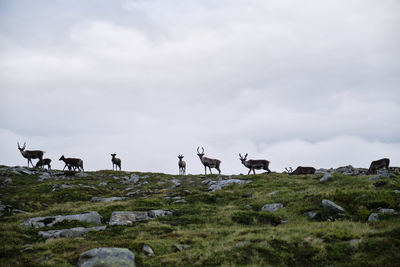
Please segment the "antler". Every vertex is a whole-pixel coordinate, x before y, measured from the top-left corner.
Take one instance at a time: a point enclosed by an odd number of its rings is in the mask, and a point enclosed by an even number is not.
[[[239,152],[239,156],[241,160],[243,158]]]
[[[204,153],[204,148],[202,146],[202,153]]]
[[[249,153],[246,153],[245,158],[247,158],[248,154]]]

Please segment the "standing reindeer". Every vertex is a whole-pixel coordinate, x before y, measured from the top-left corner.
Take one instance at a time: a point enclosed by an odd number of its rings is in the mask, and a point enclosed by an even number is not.
[[[185,175],[186,169],[186,162],[182,160],[185,157],[182,155],[178,155],[179,160],[178,164],[179,170],[179,175]]]
[[[50,166],[51,160],[52,159],[46,158],[44,159],[42,159],[37,162],[36,167],[38,167],[43,168],[46,164],[47,166],[49,171],[51,168],[51,164]]]
[[[114,157],[118,154],[115,153],[110,155],[112,156],[112,159],[113,169],[114,171],[114,166],[115,164],[115,169],[116,171],[118,166],[120,171],[121,171],[121,159]]]
[[[217,159],[213,159],[205,157],[204,156],[204,149],[202,146],[202,151],[200,154],[199,150],[199,146],[197,149],[197,154],[199,157],[201,161],[205,168],[205,174],[206,176],[206,171],[207,167],[208,167],[211,174],[212,174],[211,168],[215,168],[219,171],[219,175],[221,173],[220,168],[221,161]]]
[[[64,161],[65,165],[63,169],[64,170],[68,165],[68,169],[71,170],[71,166],[75,171],[75,168],[77,168],[79,172],[80,170],[84,171],[83,164],[83,160],[76,158],[65,158],[64,155],[62,155],[59,160],[62,161],[60,160]]]
[[[33,168],[34,166],[32,162],[32,159],[37,159],[42,160],[44,152],[45,151],[35,150],[25,150],[26,146],[26,145],[25,141],[24,144],[22,148],[20,146],[18,142],[17,141],[18,148],[20,151],[23,157],[27,159],[28,161],[28,167],[29,169],[29,164],[30,162]]]
[[[293,172],[293,169],[291,167],[287,168],[285,168],[286,172],[290,175],[302,175],[315,174],[316,170],[314,167],[310,167],[298,166]]]
[[[263,169],[267,171],[269,173],[271,173],[269,166],[270,162],[267,160],[247,160],[248,153],[247,155],[247,152],[243,158],[239,152],[239,156],[242,163],[242,164],[248,168],[249,168],[248,176],[253,169],[253,173],[256,174],[255,171],[255,169],[260,170],[258,169]]]

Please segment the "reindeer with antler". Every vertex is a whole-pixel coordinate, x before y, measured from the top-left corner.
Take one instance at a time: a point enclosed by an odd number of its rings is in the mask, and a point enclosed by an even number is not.
[[[32,159],[37,159],[42,160],[44,152],[45,151],[37,150],[25,150],[26,146],[26,145],[25,141],[24,144],[22,148],[20,146],[18,142],[17,141],[18,148],[20,151],[23,157],[27,159],[28,161],[28,167],[29,169],[29,164],[30,162],[33,168],[34,166],[32,162]]]
[[[255,171],[255,169],[259,170],[262,169],[266,170],[268,173],[272,173],[271,172],[269,168],[270,161],[266,160],[247,160],[248,153],[247,155],[247,152],[243,158],[239,152],[239,154],[240,160],[245,167],[249,168],[248,176],[253,169],[253,173],[256,174]]]
[[[207,167],[208,167],[211,174],[212,174],[211,168],[214,168],[218,170],[220,175],[221,172],[220,167],[221,161],[217,159],[215,159],[204,157],[204,149],[202,146],[202,152],[199,151],[199,146],[197,149],[197,154],[199,157],[201,161],[205,168],[205,174],[206,176],[206,171]]]
[[[186,169],[186,162],[182,160],[185,157],[182,155],[178,155],[179,160],[178,164],[179,170],[179,175],[185,175]]]

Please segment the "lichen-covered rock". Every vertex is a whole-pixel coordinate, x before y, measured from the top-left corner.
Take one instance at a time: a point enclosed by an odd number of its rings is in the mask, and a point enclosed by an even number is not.
[[[88,212],[79,214],[69,215],[64,216],[60,215],[55,216],[37,217],[29,219],[21,224],[25,226],[31,228],[33,227],[36,228],[48,226],[52,226],[57,223],[59,222],[66,221],[78,221],[92,223],[101,224],[101,219],[102,217],[96,212],[91,211],[93,212]]]
[[[80,267],[94,267],[96,266],[109,267],[113,266],[118,267],[135,267],[135,255],[129,249],[123,248],[96,248],[85,252],[81,254],[77,266]]]
[[[320,180],[321,182],[325,182],[331,179],[333,179],[332,173],[331,175],[329,172],[326,172]]]
[[[220,178],[217,180],[208,180],[208,182],[204,184],[208,184],[209,188],[208,189],[209,191],[214,192],[222,189],[222,187],[228,186],[234,184],[246,184],[252,182],[249,180],[231,179],[232,178],[227,177],[229,178]]]
[[[165,216],[171,216],[174,214],[170,211],[162,210],[152,210],[148,212],[148,216],[151,218],[156,218],[162,216],[160,217]]]
[[[329,200],[324,199],[323,201],[322,199],[322,204],[323,208],[326,212],[330,214],[334,214],[345,213],[345,210],[340,206]]]
[[[378,222],[379,220],[379,215],[376,213],[371,213],[369,217],[368,218],[368,222]]]
[[[87,228],[81,227],[77,227],[68,229],[54,230],[44,231],[40,231],[39,230],[38,235],[46,239],[51,238],[59,238],[64,237],[69,238],[81,236],[91,231],[96,231],[105,230],[107,226],[98,226],[96,227]]]
[[[394,209],[380,208],[379,210],[378,208],[378,213],[383,214],[394,214],[395,212],[395,210]]]
[[[142,221],[144,221],[154,219],[161,216],[171,216],[174,214],[170,211],[160,210],[152,210],[150,211],[116,211],[112,213],[109,223],[109,225],[129,225],[135,222]]]
[[[125,199],[125,197],[111,197],[107,198],[99,197],[92,197],[91,201],[94,202],[106,202],[121,201]]]
[[[149,245],[145,244],[144,244],[142,248],[142,249],[145,253],[146,255],[151,256],[155,256],[155,254],[153,250]]]
[[[261,210],[269,212],[275,212],[279,210],[280,209],[284,208],[284,205],[280,203],[273,203],[271,204],[265,204],[261,209]]]

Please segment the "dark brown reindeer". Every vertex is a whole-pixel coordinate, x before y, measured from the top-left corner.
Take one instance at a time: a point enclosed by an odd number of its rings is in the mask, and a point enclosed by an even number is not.
[[[38,167],[43,168],[46,164],[47,166],[49,171],[51,168],[51,164],[50,166],[51,160],[52,159],[46,158],[44,159],[42,159],[37,162],[36,167]]]
[[[212,174],[211,168],[215,168],[219,171],[219,175],[221,173],[220,168],[221,161],[217,159],[213,159],[205,157],[204,156],[204,149],[202,146],[202,151],[200,154],[199,150],[199,146],[197,149],[197,154],[199,157],[201,161],[205,168],[205,174],[206,176],[206,171],[207,167],[208,167],[211,174]]]
[[[43,157],[44,151],[38,150],[25,150],[26,146],[26,145],[25,141],[24,144],[22,148],[20,146],[18,142],[17,141],[18,148],[20,151],[23,157],[27,159],[28,161],[28,167],[29,169],[29,164],[30,162],[33,168],[34,166],[32,162],[32,159],[37,159],[41,160]]]
[[[115,153],[110,155],[112,156],[112,159],[113,169],[114,171],[114,166],[115,164],[115,169],[116,171],[118,166],[120,171],[121,171],[121,159],[114,157],[118,154]]]
[[[179,160],[178,164],[179,168],[179,175],[185,175],[186,169],[186,162],[182,160],[185,157],[182,155],[178,155]]]
[[[81,170],[84,171],[83,164],[83,160],[76,158],[65,158],[64,155],[62,155],[59,160],[62,161],[60,160],[64,161],[65,165],[63,169],[64,170],[68,165],[68,169],[71,170],[71,168],[76,169],[79,171]]]
[[[315,174],[316,169],[313,167],[308,167],[298,166],[293,172],[291,166],[290,169],[286,168],[285,169],[288,173],[290,175],[302,175]]]
[[[372,174],[376,174],[378,169],[382,168],[386,168],[389,172],[389,169],[390,159],[386,158],[384,158],[379,160],[373,161],[372,161],[370,166],[366,174],[368,175]]]
[[[243,158],[239,152],[239,154],[240,160],[245,167],[249,168],[248,176],[253,169],[253,173],[256,174],[255,171],[255,169],[259,170],[262,169],[266,170],[269,173],[271,173],[269,166],[270,162],[267,160],[247,160],[248,153],[247,155],[247,152]]]

